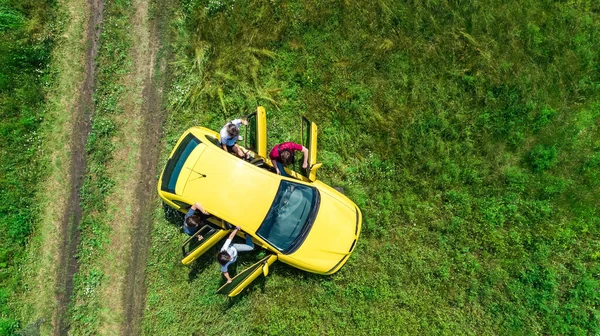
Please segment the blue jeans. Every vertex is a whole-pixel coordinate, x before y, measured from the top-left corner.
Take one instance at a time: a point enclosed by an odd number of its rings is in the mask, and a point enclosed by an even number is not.
[[[254,249],[254,245],[252,241],[251,236],[248,234],[246,234],[246,243],[244,244],[233,244],[233,247],[239,252],[244,252],[251,251]]]
[[[275,161],[278,169],[279,169],[281,176],[289,177],[289,176],[285,171],[284,166],[281,162],[277,161]]]

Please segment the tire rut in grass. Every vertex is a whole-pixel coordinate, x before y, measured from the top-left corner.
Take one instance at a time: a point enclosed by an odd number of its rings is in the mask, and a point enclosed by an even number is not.
[[[146,289],[144,284],[146,263],[152,225],[153,200],[156,196],[155,188],[159,150],[159,143],[164,116],[161,110],[163,81],[164,76],[155,76],[154,70],[159,47],[159,18],[150,21],[149,30],[149,41],[147,54],[135,61],[142,63],[137,65],[148,70],[142,72],[143,88],[142,95],[144,100],[141,107],[142,123],[142,143],[140,157],[140,169],[136,178],[138,182],[134,197],[136,205],[131,208],[136,210],[132,217],[136,219],[132,224],[133,230],[131,244],[131,251],[127,266],[123,297],[124,317],[120,335],[137,335],[141,333],[140,326],[145,304]],[[159,4],[159,12],[154,16],[158,18],[163,17],[160,12],[161,5]],[[164,71],[164,61],[160,71]]]
[[[78,227],[82,219],[81,196],[81,187],[83,183],[86,170],[86,143],[91,130],[91,118],[94,113],[94,107],[93,96],[95,84],[95,59],[98,52],[98,42],[100,37],[103,12],[103,2],[99,0],[87,0],[90,12],[86,39],[88,43],[85,58],[84,81],[79,93],[78,103],[74,112],[71,135],[71,157],[69,171],[70,187],[67,206],[61,220],[60,233],[62,239],[59,260],[56,298],[57,302],[57,323],[54,334],[59,335],[67,335],[69,328],[68,308],[71,301],[73,289],[73,278],[78,269],[78,261],[76,255],[80,239]]]

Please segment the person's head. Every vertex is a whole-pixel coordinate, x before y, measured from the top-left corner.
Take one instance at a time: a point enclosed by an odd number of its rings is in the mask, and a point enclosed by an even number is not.
[[[190,215],[186,220],[186,225],[193,228],[197,227],[202,223],[202,219],[197,215]]]
[[[227,133],[232,137],[234,137],[239,135],[239,129],[235,124],[231,123],[227,125]]]
[[[231,260],[231,257],[228,252],[224,251],[220,251],[217,255],[217,260],[219,263],[220,264],[224,266],[225,265]]]
[[[289,165],[292,161],[292,154],[290,150],[286,149],[283,149],[279,154],[280,161],[285,165]]]

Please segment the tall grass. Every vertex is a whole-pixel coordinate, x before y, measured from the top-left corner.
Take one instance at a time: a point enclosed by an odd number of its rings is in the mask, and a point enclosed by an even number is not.
[[[320,180],[342,186],[363,211],[365,225],[356,251],[342,270],[331,277],[314,276],[279,264],[264,282],[232,301],[211,294],[218,285],[218,270],[207,260],[191,270],[177,265],[177,244],[183,239],[159,211],[149,265],[149,297],[144,329],[147,333],[318,334],[497,334],[597,334],[600,330],[598,318],[599,287],[600,101],[600,7],[594,2],[519,1],[509,4],[499,2],[383,1],[241,1],[186,1],[174,24],[177,35],[174,85],[170,93],[172,110],[166,131],[165,156],[184,129],[199,124],[217,129],[230,117],[249,111],[259,104],[267,107],[270,146],[282,140],[299,140],[299,117],[304,114],[320,125]]]
[[[0,5],[0,189],[0,257],[0,334],[10,334],[20,327],[20,323],[8,304],[13,294],[23,281],[17,272],[22,261],[22,251],[28,240],[36,214],[36,206],[32,201],[38,179],[45,173],[37,164],[40,141],[37,131],[44,114],[44,86],[50,78],[47,69],[52,41],[52,25],[53,1],[21,1],[1,0]]]

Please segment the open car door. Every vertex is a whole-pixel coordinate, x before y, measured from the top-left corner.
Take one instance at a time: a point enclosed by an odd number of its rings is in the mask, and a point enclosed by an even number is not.
[[[209,224],[206,224],[184,242],[182,248],[183,257],[182,262],[184,265],[188,265],[202,255],[223,238],[228,235],[231,230],[225,230]],[[197,240],[199,236],[201,236],[202,240]]]
[[[230,297],[236,296],[261,274],[268,275],[269,270],[269,266],[274,263],[277,259],[277,255],[269,255],[245,270],[240,273],[233,278],[231,283],[225,283],[222,287],[218,289],[217,293],[227,295]]]
[[[262,158],[266,158],[267,154],[267,145],[266,122],[266,112],[264,107],[259,106],[255,112],[246,117],[248,124],[246,128],[246,131],[244,147],[247,149],[252,151]]]
[[[309,150],[308,167],[306,170],[302,170],[302,174],[306,177],[311,181],[316,181],[316,171],[321,167],[322,163],[317,163],[317,125],[306,118],[302,116],[302,145]]]

